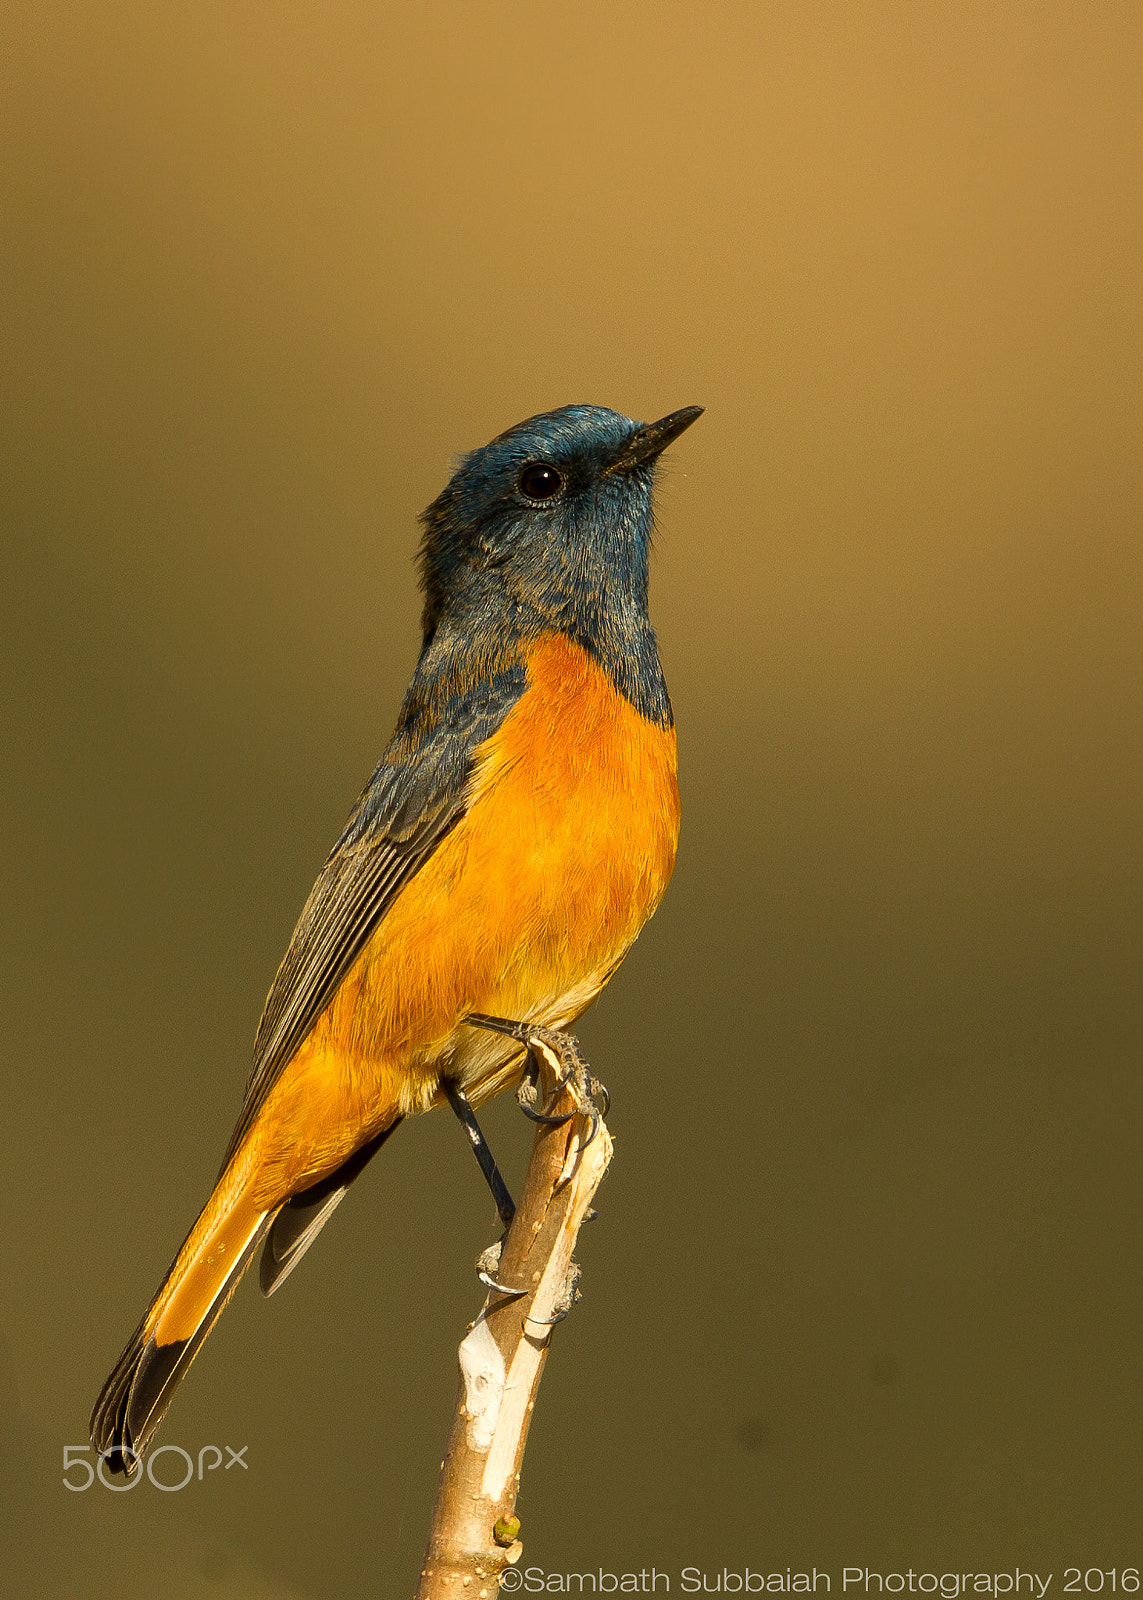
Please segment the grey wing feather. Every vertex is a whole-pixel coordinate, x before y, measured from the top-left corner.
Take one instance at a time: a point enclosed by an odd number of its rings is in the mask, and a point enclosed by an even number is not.
[[[418,682],[432,671],[432,651],[422,657],[393,741],[365,789],[311,891],[267,999],[255,1041],[253,1064],[239,1117],[223,1162],[223,1171],[246,1135],[277,1079],[299,1049],[398,894],[467,811],[474,753],[501,723],[526,687],[526,668],[516,661],[438,708],[431,730],[425,738],[415,736],[417,707],[425,701]]]
[[[283,1240],[275,1247],[272,1227],[263,1252],[260,1267],[260,1285],[264,1296],[269,1298],[297,1266],[347,1191],[346,1186],[332,1191],[306,1217],[303,1225],[296,1227],[287,1240]]]
[[[264,1295],[269,1297],[295,1268],[351,1185],[403,1120],[399,1118],[376,1134],[344,1162],[341,1167],[308,1189],[294,1195],[278,1212],[267,1235],[260,1266],[260,1284]]]
[[[238,1120],[223,1161],[223,1170],[238,1148],[285,1066],[289,1063],[330,1001],[399,891],[465,813],[464,794],[456,794],[422,818],[416,830],[405,840],[371,834],[335,849],[313,886],[268,997],[255,1041],[254,1062]]]

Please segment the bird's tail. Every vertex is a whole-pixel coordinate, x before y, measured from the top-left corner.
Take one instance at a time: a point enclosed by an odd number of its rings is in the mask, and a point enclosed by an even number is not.
[[[92,1414],[90,1428],[94,1447],[103,1455],[111,1472],[133,1475],[180,1382],[238,1284],[278,1210],[259,1210],[232,1167],[222,1178],[180,1250],[143,1319],[103,1387]]]

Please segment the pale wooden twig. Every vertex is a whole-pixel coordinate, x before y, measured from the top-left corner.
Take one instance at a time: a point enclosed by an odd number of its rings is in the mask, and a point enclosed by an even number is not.
[[[525,1296],[511,1300],[493,1289],[460,1347],[461,1385],[442,1468],[417,1600],[488,1600],[497,1593],[500,1572],[520,1557],[519,1521],[513,1516],[529,1424],[553,1329],[544,1324],[560,1311],[578,1232],[612,1155],[611,1139],[603,1122],[588,1145],[589,1118],[581,1113],[562,1126],[538,1128],[522,1196],[493,1277],[504,1286],[528,1289]],[[558,1062],[547,1046],[536,1046],[536,1055],[558,1082]],[[570,1086],[562,1090],[552,1112],[561,1113],[577,1108]]]

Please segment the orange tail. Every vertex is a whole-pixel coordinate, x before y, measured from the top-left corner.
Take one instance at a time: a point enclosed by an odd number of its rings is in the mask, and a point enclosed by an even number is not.
[[[244,1273],[276,1213],[256,1210],[246,1190],[227,1180],[229,1173],[222,1178],[184,1243],[139,1326],[102,1389],[90,1419],[91,1438],[98,1452],[105,1453],[109,1470],[133,1475],[181,1380]]]
[[[91,1439],[112,1472],[133,1476],[180,1382],[249,1265],[263,1238],[266,1242],[261,1271],[262,1292],[269,1296],[295,1267],[353,1181],[402,1120],[398,1118],[364,1144],[331,1174],[268,1210],[253,1201],[251,1165],[238,1157],[225,1169],[141,1322],[100,1393],[90,1420]]]

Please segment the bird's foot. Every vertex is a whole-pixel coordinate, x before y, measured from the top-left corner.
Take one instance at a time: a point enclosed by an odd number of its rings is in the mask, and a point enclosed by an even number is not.
[[[589,1117],[590,1127],[584,1146],[590,1144],[597,1134],[602,1116],[606,1116],[611,1104],[607,1088],[591,1073],[574,1036],[536,1024],[518,1022],[472,1013],[467,1019],[470,1024],[507,1035],[525,1045],[528,1053],[521,1082],[517,1090],[517,1102],[526,1116],[537,1123],[554,1126],[562,1125],[578,1114]],[[554,1081],[543,1105],[551,1107],[562,1090],[569,1089],[576,1103],[575,1110],[556,1115],[539,1108],[541,1063],[548,1067]],[[597,1099],[602,1102],[602,1111],[595,1104]]]
[[[581,1298],[580,1284],[581,1270],[579,1264],[573,1261],[569,1266],[563,1286],[552,1307],[552,1315],[546,1318],[538,1318],[528,1314],[524,1321],[536,1328],[550,1328],[563,1321]],[[497,1279],[504,1238],[482,1251],[476,1262],[478,1280],[492,1291],[511,1299],[518,1299],[529,1293],[528,1289],[511,1288]]]
[[[589,1127],[581,1147],[586,1148],[596,1137],[603,1117],[607,1115],[610,1107],[610,1096],[605,1086],[591,1073],[574,1036],[546,1028],[532,1027],[526,1030],[525,1042],[529,1051],[524,1073],[517,1091],[517,1101],[523,1113],[535,1122],[558,1126],[577,1114],[588,1117]],[[569,1090],[576,1103],[575,1111],[553,1116],[548,1109],[564,1089]],[[541,1063],[546,1064],[552,1076],[552,1087],[542,1109],[537,1106],[540,1096]]]

